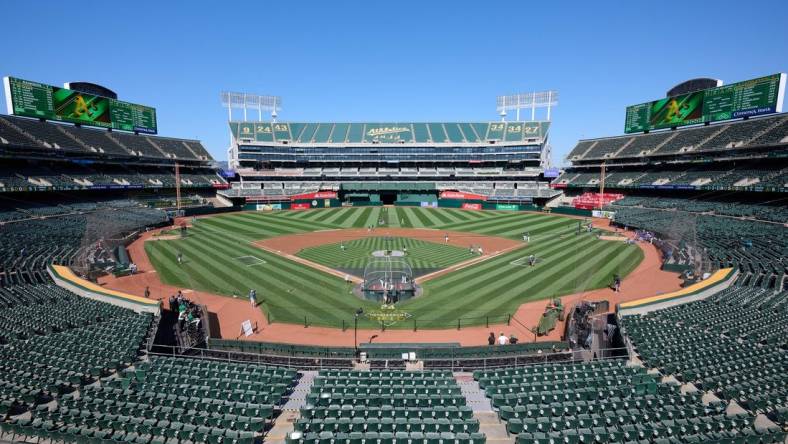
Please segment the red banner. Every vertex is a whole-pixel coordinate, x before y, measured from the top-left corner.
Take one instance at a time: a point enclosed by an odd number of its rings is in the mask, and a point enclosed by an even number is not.
[[[323,199],[332,199],[337,198],[337,192],[331,191],[319,191],[319,192],[300,194],[291,196],[291,200],[302,200]]]
[[[311,207],[309,203],[292,203],[290,208],[293,210],[301,210],[310,209]]]
[[[476,200],[480,200],[487,201],[487,196],[476,194],[463,192],[453,191],[442,191],[439,198],[448,199]]]
[[[463,203],[461,207],[462,209],[477,210],[481,210],[482,208],[481,204],[477,203]]]

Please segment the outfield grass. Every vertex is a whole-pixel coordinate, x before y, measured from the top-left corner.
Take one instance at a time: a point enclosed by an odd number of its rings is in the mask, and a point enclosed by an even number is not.
[[[354,270],[349,272],[360,277],[373,252],[387,249],[403,251],[407,250],[406,260],[417,276],[438,269],[445,268],[449,266],[476,257],[467,249],[450,245],[398,237],[370,237],[340,243],[325,244],[304,249],[295,255],[329,267],[342,270]]]
[[[532,239],[528,246],[469,267],[443,275],[425,283],[423,296],[397,305],[418,321],[420,328],[446,328],[455,326],[458,318],[463,318],[463,325],[483,324],[487,315],[499,320],[524,302],[608,286],[614,273],[624,276],[635,268],[644,257],[638,246],[612,241],[602,241],[586,233],[576,234],[577,220],[548,214],[405,207],[360,207],[266,213],[239,213],[198,219],[186,239],[147,241],[145,248],[162,281],[172,285],[245,298],[251,288],[256,289],[263,309],[273,321],[310,324],[338,327],[352,322],[354,312],[359,306],[368,311],[378,307],[351,294],[348,285],[337,277],[299,264],[251,245],[252,241],[278,236],[325,229],[356,228],[374,225],[382,218],[388,226],[443,229],[520,239],[526,231]],[[337,264],[348,264],[341,258],[338,245],[314,247],[312,260],[337,268]],[[443,267],[460,260],[447,250],[433,250],[432,244],[423,254],[426,259]],[[525,267],[517,260],[535,254],[541,261],[534,267]],[[376,327],[377,323],[361,317],[360,327]],[[176,257],[179,252],[184,255],[184,264],[178,265]],[[410,328],[411,323],[391,327]],[[467,250],[448,246],[468,255]],[[328,253],[336,251],[336,258]]]

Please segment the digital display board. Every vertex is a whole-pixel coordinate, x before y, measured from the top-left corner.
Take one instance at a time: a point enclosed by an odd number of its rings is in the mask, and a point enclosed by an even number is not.
[[[785,74],[783,73],[690,93],[627,107],[625,119],[625,133],[631,133],[740,118],[782,112],[782,107],[785,84]]]
[[[4,81],[8,113],[21,116],[68,122],[113,129],[153,134],[157,134],[156,112],[154,108],[40,83],[5,76]]]

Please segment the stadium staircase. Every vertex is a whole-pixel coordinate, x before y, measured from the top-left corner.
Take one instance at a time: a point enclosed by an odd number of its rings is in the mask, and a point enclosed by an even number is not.
[[[485,435],[487,443],[496,443],[507,444],[514,443],[514,437],[508,434],[505,426],[498,417],[484,391],[474,379],[472,373],[455,373],[455,379],[460,387],[461,393],[465,396],[467,404],[473,409],[473,417],[479,421],[479,431]]]
[[[306,406],[306,401],[307,397],[311,391],[315,379],[318,375],[318,371],[302,371],[300,374],[300,379],[287,400],[282,407],[282,412],[276,419],[272,428],[265,434],[265,442],[273,444],[284,444],[288,435],[294,431],[294,425],[300,418],[300,409]]]

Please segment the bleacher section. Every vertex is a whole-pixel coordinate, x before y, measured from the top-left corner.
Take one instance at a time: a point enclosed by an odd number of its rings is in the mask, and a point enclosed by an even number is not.
[[[130,163],[122,165],[111,163],[91,163],[87,165],[72,162],[35,160],[35,163],[19,159],[11,159],[4,162],[0,169],[0,192],[17,192],[67,190],[126,189],[155,189],[175,187],[175,175],[172,167],[141,165]],[[181,168],[181,188],[224,188],[227,182],[208,167]]]
[[[102,154],[123,157],[143,157],[163,159],[210,160],[210,156],[200,142],[194,140],[176,139],[119,132],[110,132],[36,120],[9,116],[0,116],[0,148],[57,150],[62,151]]]
[[[739,121],[714,124],[707,126],[657,132],[652,134],[630,135],[611,138],[581,140],[566,158],[574,162],[597,160],[624,159],[645,155],[654,156],[673,155],[683,153],[728,150],[735,148],[768,146],[788,143],[788,116],[781,114],[778,115]]]

